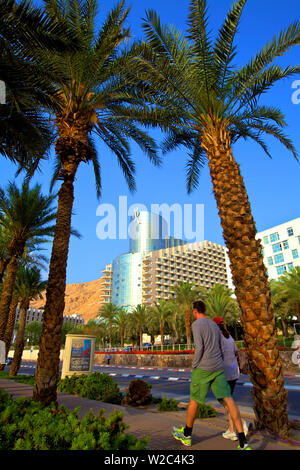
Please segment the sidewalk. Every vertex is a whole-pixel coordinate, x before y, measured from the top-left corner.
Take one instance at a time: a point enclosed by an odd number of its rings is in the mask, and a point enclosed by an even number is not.
[[[235,450],[237,446],[237,442],[230,441],[223,438],[221,434],[227,427],[227,420],[223,411],[217,409],[217,417],[203,420],[197,419],[194,426],[192,447],[185,447],[171,436],[171,430],[174,425],[181,425],[185,423],[186,412],[184,408],[177,412],[158,412],[156,408],[152,405],[148,407],[138,409],[130,407],[124,407],[96,401],[84,398],[66,394],[58,393],[58,403],[64,405],[71,410],[76,407],[80,407],[79,417],[83,417],[91,408],[96,415],[100,409],[106,409],[106,416],[115,409],[123,412],[123,420],[129,427],[128,432],[138,438],[142,438],[149,435],[151,439],[148,445],[148,450],[170,450],[174,451],[203,450]],[[292,435],[290,442],[283,442],[272,437],[266,433],[259,432],[255,430],[249,433],[248,440],[253,450],[300,450],[300,421],[293,426]],[[15,398],[23,396],[31,398],[33,387],[29,385],[22,384],[9,379],[0,379],[0,388],[4,389]],[[242,412],[243,418],[249,422],[253,422],[253,416],[246,415]]]

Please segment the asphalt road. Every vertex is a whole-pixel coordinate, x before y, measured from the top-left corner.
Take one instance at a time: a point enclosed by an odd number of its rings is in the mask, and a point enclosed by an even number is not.
[[[152,394],[157,397],[166,396],[187,403],[189,399],[189,391],[191,374],[189,370],[171,369],[152,367],[154,368],[136,368],[131,366],[125,367],[106,366],[94,365],[94,371],[110,374],[119,385],[121,389],[125,389],[134,378],[139,378],[147,382],[152,385]],[[300,369],[297,377],[284,377],[285,387],[288,391],[288,411],[290,419],[296,420],[300,420]],[[237,383],[234,393],[234,397],[242,413],[253,414],[252,408],[253,404],[253,400],[250,392],[252,387],[249,376],[241,375]],[[34,375],[36,366],[36,362],[32,361],[23,361],[20,369],[19,374]],[[210,391],[206,401],[216,406],[221,406],[215,399]],[[4,369],[9,371],[9,366]]]

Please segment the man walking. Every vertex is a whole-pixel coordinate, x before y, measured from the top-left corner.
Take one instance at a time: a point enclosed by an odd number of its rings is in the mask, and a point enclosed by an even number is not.
[[[238,408],[231,395],[230,388],[224,374],[224,368],[221,335],[219,328],[213,321],[205,316],[206,307],[203,301],[198,301],[193,303],[193,315],[195,320],[192,325],[192,329],[195,345],[195,350],[192,367],[192,376],[190,390],[190,400],[187,412],[186,426],[178,427],[174,427],[172,434],[175,439],[180,440],[185,446],[190,446],[193,426],[197,413],[199,404],[204,404],[210,387],[217,400],[222,401],[223,405],[230,415],[236,428],[239,441],[238,449],[243,450],[252,450],[247,442],[243,429],[240,413]]]

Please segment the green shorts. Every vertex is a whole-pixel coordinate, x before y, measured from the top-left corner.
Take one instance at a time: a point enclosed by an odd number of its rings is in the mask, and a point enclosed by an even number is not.
[[[216,399],[220,400],[226,397],[231,397],[230,387],[225,377],[224,371],[212,372],[196,368],[192,370],[192,376],[190,388],[190,398],[195,401],[199,404],[205,404],[206,398],[210,387]]]

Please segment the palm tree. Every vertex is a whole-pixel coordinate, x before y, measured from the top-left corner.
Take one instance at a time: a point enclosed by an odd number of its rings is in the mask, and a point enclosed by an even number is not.
[[[42,298],[42,293],[45,289],[47,281],[42,281],[40,272],[36,267],[28,268],[23,266],[19,268],[19,271],[15,287],[17,295],[20,300],[20,309],[21,313],[19,325],[16,338],[14,355],[9,374],[11,376],[17,375],[21,362],[24,346],[24,335],[26,323],[26,315],[31,301],[38,298]]]
[[[287,310],[294,310],[294,314],[296,315],[298,321],[300,321],[300,267],[296,266],[288,272],[286,272],[273,284],[273,288],[275,288],[275,295],[277,292],[277,296],[279,296],[279,300],[283,301],[286,305]]]
[[[188,349],[191,349],[191,343],[192,345],[191,336],[191,316],[192,306],[193,302],[197,300],[198,296],[199,296],[198,291],[193,283],[185,282],[180,282],[175,285],[170,287],[170,289],[174,296],[174,300],[177,305],[183,308],[185,327],[187,341],[187,345]]]
[[[114,323],[117,328],[120,335],[121,345],[122,349],[124,346],[124,341],[126,329],[126,327],[128,323],[128,315],[125,309],[123,308],[119,308],[116,314],[114,321]]]
[[[118,307],[114,304],[112,302],[105,304],[100,308],[98,317],[96,318],[103,319],[107,327],[109,342],[109,347],[111,350],[112,346],[112,331],[119,311],[119,307]]]
[[[247,0],[235,0],[213,42],[208,29],[207,0],[191,0],[186,38],[173,28],[163,26],[156,12],[149,11],[143,25],[147,40],[143,54],[133,61],[131,72],[155,88],[160,95],[159,104],[165,104],[166,113],[171,117],[168,124],[164,122],[169,131],[163,147],[164,151],[169,151],[180,145],[184,145],[191,151],[187,166],[187,191],[197,188],[200,171],[207,158],[225,242],[228,250],[236,296],[242,313],[242,323],[246,348],[250,362],[255,404],[256,426],[287,436],[289,432],[287,408],[287,393],[284,388],[282,369],[275,332],[275,318],[272,308],[268,280],[261,250],[261,242],[255,238],[256,228],[246,190],[239,166],[233,155],[232,146],[239,138],[255,140],[270,157],[268,148],[264,140],[264,135],[275,137],[297,158],[294,145],[282,130],[286,124],[283,114],[278,108],[259,104],[260,97],[279,81],[299,73],[300,67],[273,65],[274,59],[282,55],[292,47],[300,43],[300,24],[296,21],[266,44],[246,65],[238,67],[234,62],[236,55],[235,37],[242,13]]]
[[[151,308],[154,317],[158,320],[160,329],[161,343],[161,348],[163,351],[164,345],[164,338],[165,326],[168,321],[170,318],[174,310],[174,306],[173,302],[164,300],[160,300],[157,304],[157,301]]]
[[[59,356],[60,336],[64,307],[64,297],[66,282],[66,270],[69,246],[71,219],[74,196],[74,182],[78,168],[81,162],[91,163],[94,169],[97,195],[100,196],[101,188],[100,166],[94,138],[99,139],[116,156],[130,189],[135,190],[134,172],[135,167],[130,155],[129,141],[137,143],[155,165],[160,163],[155,143],[136,123],[144,124],[144,120],[129,116],[132,104],[143,109],[142,101],[137,94],[137,87],[122,78],[122,70],[128,69],[130,59],[134,52],[120,47],[123,42],[129,38],[129,30],[123,27],[130,10],[124,8],[124,0],[112,9],[99,32],[95,35],[95,18],[97,6],[97,0],[45,0],[44,5],[48,17],[67,24],[76,37],[78,47],[75,52],[42,54],[40,59],[45,69],[49,63],[61,72],[54,84],[57,91],[54,105],[46,110],[54,116],[53,122],[57,135],[55,146],[57,160],[52,185],[60,179],[61,185],[58,195],[58,207],[55,233],[50,264],[43,328],[37,364],[36,379],[33,396],[35,400],[48,404],[56,400],[56,392],[59,369]]]
[[[270,280],[271,298],[273,307],[275,314],[281,322],[283,335],[285,337],[289,337],[288,330],[288,320],[292,315],[292,311],[290,303],[288,301],[288,297],[286,296],[286,292],[284,292],[284,283],[279,280],[272,279]]]
[[[224,320],[226,324],[231,324],[237,321],[240,317],[240,311],[236,300],[233,296],[233,291],[227,287],[221,284],[217,283],[210,289],[205,289],[203,299],[205,302],[208,316],[213,317],[217,316],[221,316]]]
[[[0,223],[6,232],[10,234],[9,244],[7,248],[7,254],[9,261],[6,268],[6,273],[0,301],[0,339],[4,338],[15,281],[18,269],[18,263],[24,253],[27,243],[29,242],[34,245],[48,237],[53,236],[54,228],[51,224],[55,218],[55,214],[52,205],[55,196],[45,196],[41,194],[41,189],[40,185],[35,185],[32,189],[24,182],[20,191],[14,183],[10,183],[4,192],[0,187]]]
[[[139,304],[131,310],[130,314],[132,322],[132,323],[134,327],[138,333],[139,341],[139,349],[143,351],[143,334],[147,324],[149,306]]]

